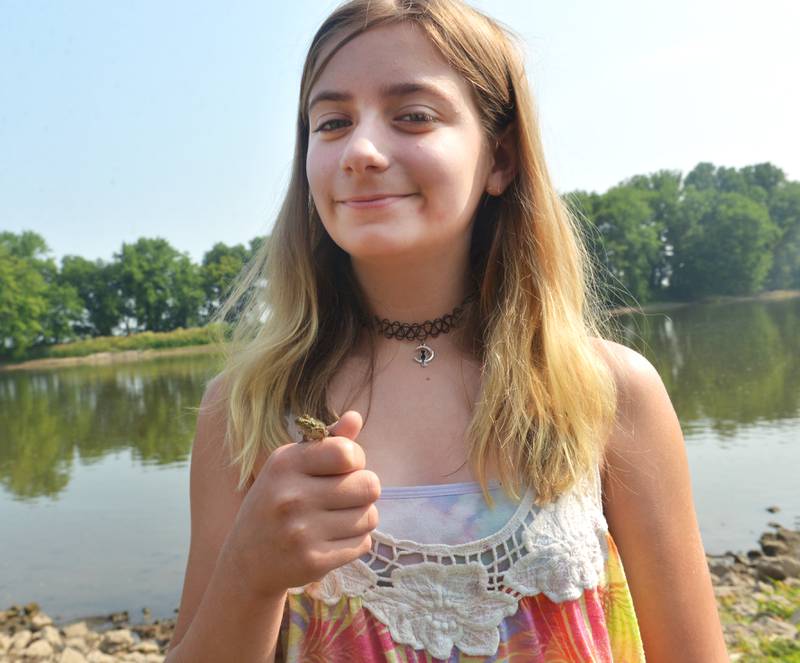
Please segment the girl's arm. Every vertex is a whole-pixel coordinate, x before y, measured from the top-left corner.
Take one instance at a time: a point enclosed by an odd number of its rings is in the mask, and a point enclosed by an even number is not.
[[[177,622],[164,663],[215,663],[226,661],[249,663],[271,663],[276,660],[280,627],[285,603],[285,593],[269,597],[257,596],[244,584],[235,564],[226,553],[226,541],[245,495],[237,491],[238,470],[227,466],[222,444],[227,423],[224,415],[211,406],[221,395],[221,384],[216,377],[208,386],[202,400],[191,457],[190,474],[191,542]]]
[[[604,508],[610,531],[619,550],[633,600],[648,663],[729,662],[694,507],[684,440],[676,414],[659,374],[646,358],[633,350],[612,342],[604,342],[604,348],[619,388],[617,421],[605,447],[606,469],[603,480]]]

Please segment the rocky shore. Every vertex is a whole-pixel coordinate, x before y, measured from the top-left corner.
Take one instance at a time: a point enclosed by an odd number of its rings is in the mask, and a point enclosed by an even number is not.
[[[800,663],[800,546],[800,531],[790,530],[773,523],[770,529],[759,538],[759,547],[744,554],[730,553],[719,556],[707,556],[718,607],[731,660],[742,663],[761,662]]]
[[[800,531],[788,530],[775,523],[759,538],[759,547],[744,554],[736,553],[707,557],[731,661],[739,662],[800,663]],[[0,662],[113,663],[119,662],[162,663],[174,629],[174,618],[132,625],[127,611],[56,626],[35,602],[24,606],[16,605],[0,611]]]

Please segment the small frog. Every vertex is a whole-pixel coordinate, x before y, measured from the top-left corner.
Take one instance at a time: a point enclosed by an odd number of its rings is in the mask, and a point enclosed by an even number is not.
[[[307,414],[295,418],[295,422],[301,430],[303,434],[302,442],[314,441],[318,441],[330,435],[328,428],[323,422],[314,418]]]

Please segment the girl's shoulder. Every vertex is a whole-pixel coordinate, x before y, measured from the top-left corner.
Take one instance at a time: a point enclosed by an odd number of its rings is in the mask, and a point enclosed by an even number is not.
[[[658,371],[648,359],[636,350],[622,344],[607,339],[592,337],[593,344],[598,354],[605,362],[614,380],[617,392],[616,421],[606,443],[606,448],[624,440],[628,445],[631,441],[630,436],[619,436],[622,428],[629,429],[643,419],[650,420],[655,416],[662,417],[670,412],[675,415],[668,394]]]
[[[592,342],[599,355],[603,358],[615,377],[618,389],[622,389],[629,386],[630,381],[653,379],[658,373],[649,360],[639,352],[629,347],[611,340],[598,337],[591,337]]]

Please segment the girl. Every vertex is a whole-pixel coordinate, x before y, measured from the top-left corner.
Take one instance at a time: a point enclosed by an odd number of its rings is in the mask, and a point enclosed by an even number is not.
[[[201,409],[191,463],[192,538],[179,616],[167,661],[588,661],[727,661],[694,509],[680,426],[658,374],[641,355],[605,338],[587,259],[576,225],[550,182],[521,57],[497,23],[456,0],[353,0],[333,11],[313,39],[302,76],[293,174],[274,232],[218,315],[240,313],[223,372],[209,384]],[[317,440],[303,444],[295,420]]]

